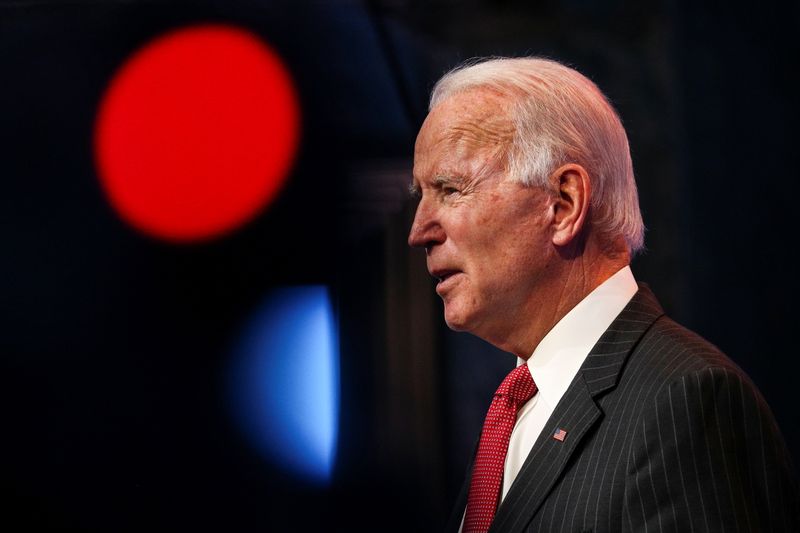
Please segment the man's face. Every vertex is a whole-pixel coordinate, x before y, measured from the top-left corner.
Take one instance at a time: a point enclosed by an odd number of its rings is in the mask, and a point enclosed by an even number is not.
[[[469,331],[491,342],[496,342],[537,310],[540,287],[547,276],[548,261],[553,253],[549,230],[552,196],[540,188],[524,186],[507,178],[505,154],[514,132],[502,100],[486,90],[473,90],[452,97],[438,105],[427,118],[417,138],[414,165],[414,185],[422,195],[408,239],[410,246],[425,247],[429,272],[439,280],[435,291],[444,301],[446,323],[455,330]]]

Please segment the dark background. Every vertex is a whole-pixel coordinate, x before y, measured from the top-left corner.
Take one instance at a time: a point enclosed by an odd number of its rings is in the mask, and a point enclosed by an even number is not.
[[[795,243],[798,105],[796,95],[798,4],[769,1],[756,4],[569,0],[539,2],[458,0],[157,2],[157,1],[9,1],[0,4],[0,175],[2,179],[1,343],[2,367],[2,487],[0,520],[21,529],[87,530],[202,529],[241,531],[437,531],[445,520],[491,394],[515,360],[476,339],[447,331],[420,253],[409,251],[404,241],[414,209],[407,197],[415,133],[424,118],[428,91],[442,72],[473,56],[538,54],[568,62],[596,81],[619,110],[629,134],[647,232],[647,252],[633,261],[634,274],[651,285],[669,314],[718,345],[749,373],[770,403],[796,460],[800,459],[800,418],[794,397],[798,372]],[[92,162],[91,138],[97,103],[114,71],[137,48],[168,29],[204,22],[232,23],[260,35],[280,53],[296,80],[303,110],[303,140],[291,180],[275,204],[237,232],[206,243],[177,246],[138,234],[117,218],[101,192]],[[242,442],[225,405],[223,379],[232,338],[270,287],[321,283],[330,286],[336,302],[341,358],[341,409],[337,463],[330,486],[311,486],[279,471]]]

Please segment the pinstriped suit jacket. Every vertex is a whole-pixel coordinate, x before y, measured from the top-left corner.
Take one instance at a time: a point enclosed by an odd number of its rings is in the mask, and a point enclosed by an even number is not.
[[[496,514],[490,533],[668,531],[672,532],[751,531],[800,532],[800,502],[788,452],[767,404],[749,378],[713,345],[667,318],[650,290],[643,286],[596,344],[553,413]],[[467,479],[446,530],[457,532],[466,503]],[[568,432],[563,443],[551,437],[559,427]]]

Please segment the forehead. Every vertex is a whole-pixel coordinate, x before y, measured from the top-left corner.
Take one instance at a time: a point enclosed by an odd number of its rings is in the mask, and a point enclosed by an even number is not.
[[[502,169],[505,165],[504,153],[513,139],[514,129],[508,110],[508,104],[496,93],[483,89],[474,89],[451,96],[434,107],[426,119],[419,133],[415,147],[412,190],[418,191],[442,179],[474,181],[487,177]]]
[[[504,148],[513,139],[514,129],[508,108],[508,103],[496,93],[487,89],[473,89],[452,96],[441,102],[432,109],[425,121],[417,138],[415,149],[415,162],[430,156],[437,151],[471,153],[479,150]]]

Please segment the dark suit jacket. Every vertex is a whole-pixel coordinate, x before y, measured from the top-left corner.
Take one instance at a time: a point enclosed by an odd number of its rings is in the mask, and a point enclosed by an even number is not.
[[[743,372],[713,345],[667,318],[651,291],[643,286],[599,340],[554,411],[497,512],[490,532],[606,532],[645,531],[697,532],[771,531],[800,532],[798,493],[788,452],[769,408],[755,386]],[[466,503],[467,478],[447,529],[457,532]],[[567,432],[563,443],[552,436],[560,428]]]

